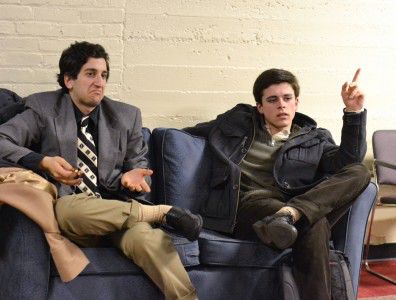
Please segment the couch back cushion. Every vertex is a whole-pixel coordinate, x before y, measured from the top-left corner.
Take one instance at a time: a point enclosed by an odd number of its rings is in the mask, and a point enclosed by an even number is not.
[[[156,175],[157,194],[159,203],[163,203],[171,205],[175,205],[187,208],[194,212],[199,212],[201,204],[208,198],[209,193],[211,158],[206,140],[203,138],[193,136],[183,131],[169,128],[155,128],[152,134],[152,137],[155,150],[156,162],[156,167],[155,171]]]

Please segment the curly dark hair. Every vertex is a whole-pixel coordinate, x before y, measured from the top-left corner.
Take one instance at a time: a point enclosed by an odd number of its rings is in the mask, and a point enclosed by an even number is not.
[[[84,41],[82,42],[76,42],[72,44],[67,48],[63,51],[59,61],[59,68],[60,72],[57,76],[57,81],[61,87],[64,92],[67,93],[68,89],[65,84],[64,79],[65,74],[73,79],[76,79],[83,65],[87,62],[89,58],[101,58],[105,59],[107,68],[107,80],[109,77],[110,72],[109,65],[109,55],[102,46],[98,44],[94,44]]]
[[[277,69],[273,68],[275,69],[270,69],[265,71],[258,76],[254,84],[253,89],[253,94],[256,102],[261,104],[262,100],[263,91],[271,85],[276,84],[285,83],[289,83],[292,87],[294,91],[296,97],[298,97],[300,92],[300,87],[297,78],[290,72],[286,70],[281,69]]]

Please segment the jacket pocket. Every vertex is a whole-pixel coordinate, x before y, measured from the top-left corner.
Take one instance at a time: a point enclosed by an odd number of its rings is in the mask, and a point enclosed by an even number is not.
[[[202,209],[203,214],[208,217],[215,218],[229,218],[231,211],[231,198],[229,184],[228,186],[227,181],[219,181],[217,186],[213,187],[210,192],[210,194],[208,198],[205,202]]]
[[[224,187],[228,179],[229,175],[229,169],[227,166],[223,166],[221,167],[213,168],[211,176],[210,184],[211,188],[217,188]]]
[[[313,139],[291,148],[286,151],[286,158],[288,159],[297,161],[309,164],[318,164],[321,158],[323,150],[319,139]]]

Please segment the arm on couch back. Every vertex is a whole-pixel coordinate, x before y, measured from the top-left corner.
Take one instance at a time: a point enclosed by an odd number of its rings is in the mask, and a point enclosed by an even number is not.
[[[44,235],[38,225],[16,209],[4,204],[0,210],[0,299],[46,299],[48,290],[50,263],[50,255],[49,248],[45,239]]]

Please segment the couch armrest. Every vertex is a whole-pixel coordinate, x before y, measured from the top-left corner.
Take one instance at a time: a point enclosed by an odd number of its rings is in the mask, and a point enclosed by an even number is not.
[[[335,248],[344,252],[349,259],[351,271],[352,282],[355,294],[356,296],[359,282],[360,268],[362,259],[366,229],[370,212],[375,202],[377,193],[377,187],[374,183],[370,183],[360,196],[356,200],[349,211],[338,223],[333,230],[333,241]]]
[[[50,263],[50,257],[49,248],[45,239],[44,235],[38,225],[16,209],[7,205],[2,205],[0,211],[0,299],[46,299],[48,290]]]

